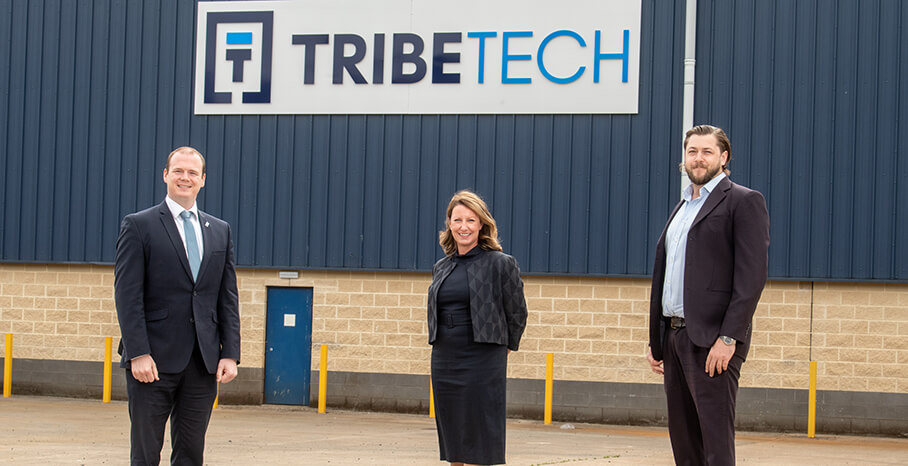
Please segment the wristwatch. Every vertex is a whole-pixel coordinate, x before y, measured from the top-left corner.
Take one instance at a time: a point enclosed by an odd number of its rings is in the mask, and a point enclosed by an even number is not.
[[[730,346],[736,344],[736,340],[733,338],[726,336],[722,336],[718,337],[723,341],[723,343]]]

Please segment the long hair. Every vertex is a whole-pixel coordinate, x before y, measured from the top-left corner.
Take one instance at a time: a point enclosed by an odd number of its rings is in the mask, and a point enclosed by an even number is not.
[[[458,205],[462,205],[473,211],[479,218],[482,225],[479,232],[478,244],[482,249],[489,250],[502,251],[498,237],[497,226],[485,202],[476,194],[467,190],[461,190],[454,194],[447,208],[445,224],[445,229],[439,232],[439,243],[447,256],[451,256],[457,253],[457,246],[450,228],[450,223],[453,209]]]

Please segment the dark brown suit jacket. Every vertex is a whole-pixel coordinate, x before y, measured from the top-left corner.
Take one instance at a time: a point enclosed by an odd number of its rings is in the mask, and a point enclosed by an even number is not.
[[[752,319],[768,275],[769,217],[764,198],[761,193],[733,183],[727,177],[719,182],[702,207],[691,226],[687,239],[684,281],[684,311],[687,334],[695,345],[710,348],[720,335],[731,337],[738,341],[736,352],[742,359],[746,358],[750,343]],[[668,226],[682,205],[683,201],[676,205],[657,243],[650,306],[650,344],[654,359],[662,360],[667,325],[662,310],[662,298],[666,264],[665,234]]]

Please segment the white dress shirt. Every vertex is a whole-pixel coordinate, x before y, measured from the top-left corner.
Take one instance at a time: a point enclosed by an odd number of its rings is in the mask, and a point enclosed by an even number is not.
[[[184,250],[186,250],[186,239],[183,227],[183,219],[180,215],[185,209],[176,202],[167,196],[165,201],[171,213],[178,230],[184,246]],[[199,259],[203,258],[203,244],[201,226],[199,221],[197,203],[194,203],[192,207],[188,209],[192,214],[190,217],[190,222],[194,228],[198,242]]]

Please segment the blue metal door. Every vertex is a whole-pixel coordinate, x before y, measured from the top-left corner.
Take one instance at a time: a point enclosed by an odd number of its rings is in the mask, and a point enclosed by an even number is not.
[[[265,359],[264,402],[272,404],[309,405],[309,395],[311,355],[312,304],[313,288],[282,288],[268,287],[265,349]]]

